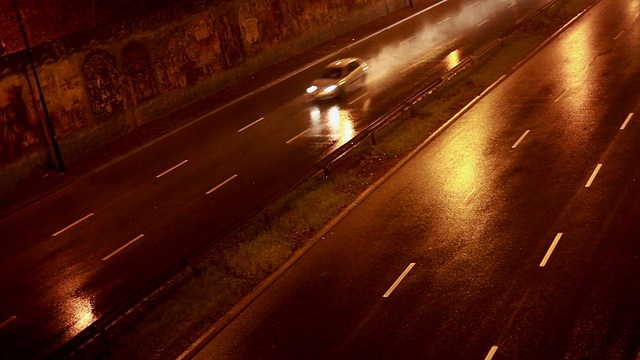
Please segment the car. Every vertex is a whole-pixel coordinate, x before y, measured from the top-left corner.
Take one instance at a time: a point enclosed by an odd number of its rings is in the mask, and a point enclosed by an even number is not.
[[[306,90],[307,94],[311,95],[314,99],[319,100],[337,98],[341,97],[350,92],[352,92],[365,86],[368,67],[367,63],[363,59],[355,58],[346,58],[333,61],[325,67],[320,77],[314,81]]]

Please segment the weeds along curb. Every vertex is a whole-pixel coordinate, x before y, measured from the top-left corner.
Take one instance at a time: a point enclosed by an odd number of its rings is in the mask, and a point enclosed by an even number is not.
[[[166,323],[176,318],[175,314],[169,315],[169,319],[154,319],[154,314],[170,309],[169,303],[179,301],[185,298],[195,298],[197,294],[179,294],[183,291],[196,291],[191,287],[182,287],[186,283],[192,281],[195,276],[186,275],[167,289],[163,289],[157,299],[150,300],[148,304],[141,309],[133,317],[138,319],[125,320],[125,323],[133,323],[131,327],[141,327],[142,330],[125,330],[125,336],[120,336],[119,331],[115,330],[113,336],[105,335],[108,340],[118,343],[115,347],[111,347],[113,343],[106,345],[107,354],[101,354],[103,358],[115,357],[126,354],[133,358],[132,349],[140,347],[138,343],[160,343],[167,351],[178,355],[182,349],[187,348],[178,359],[190,358],[221,330],[236,317],[277,279],[289,269],[308,251],[374,191],[416,155],[496,86],[530,59],[589,9],[600,1],[593,0],[587,8],[574,17],[546,40],[536,47],[532,44],[533,49],[523,53],[520,61],[516,58],[510,62],[516,64],[509,67],[503,75],[499,75],[499,71],[490,74],[490,78],[484,84],[488,84],[493,79],[497,79],[482,91],[480,87],[471,90],[465,87],[464,78],[478,72],[475,65],[461,72],[451,84],[455,87],[462,88],[461,95],[468,96],[466,101],[458,99],[454,106],[447,108],[446,104],[441,106],[444,114],[438,118],[449,120],[440,120],[434,124],[430,123],[426,125],[428,129],[437,129],[423,140],[413,139],[411,150],[407,147],[397,153],[399,158],[387,159],[387,167],[375,168],[382,173],[377,180],[368,179],[361,192],[349,194],[348,199],[356,198],[337,207],[339,215],[328,217],[318,229],[307,225],[307,232],[293,236],[295,244],[292,248],[293,253],[288,259],[276,264],[272,272],[267,270],[267,276],[262,278],[249,279],[236,287],[225,290],[232,294],[227,295],[234,303],[220,302],[222,308],[211,309],[210,304],[204,309],[199,309],[191,319],[184,319],[185,322],[198,322],[193,318],[203,316],[205,312],[210,319],[199,326],[192,324],[182,325],[170,330],[176,336],[172,338],[166,337],[166,342],[156,339],[161,330],[164,335],[164,329],[157,329],[162,325],[152,325],[162,321]],[[401,136],[402,130],[397,127],[409,124],[413,120],[423,120],[417,118],[416,113],[420,113],[420,106],[425,107],[425,103],[436,102],[433,96],[427,96],[422,104],[418,103],[411,106],[409,111],[403,112],[400,121],[396,120],[380,131],[379,139],[386,139],[375,147],[365,142],[358,146],[345,157],[344,161],[350,160],[354,162],[359,160],[361,153],[367,152],[375,158],[375,153],[385,146],[388,137]],[[225,262],[225,245],[220,245],[216,250],[224,250],[212,256],[211,264],[202,264],[213,267],[218,266],[223,269],[227,266],[222,282],[227,283],[243,281],[237,275],[233,275]],[[179,333],[185,329],[192,330],[194,334],[205,332],[194,343],[184,336],[180,338]],[[307,181],[312,184],[327,184],[320,172]],[[167,354],[161,355],[162,349],[155,349],[153,354],[140,357],[149,358],[171,356]],[[188,309],[178,311],[178,315],[190,312],[193,305],[185,305]],[[260,234],[259,230],[252,229],[256,234],[246,236],[242,239],[251,242],[251,236]],[[446,91],[443,86],[434,91],[432,95],[436,95]],[[259,224],[264,228],[264,222],[258,219],[252,226],[257,228]],[[236,242],[232,239],[229,243],[243,244],[243,241]],[[146,318],[149,318],[149,324],[142,326]],[[204,286],[216,286],[206,281]],[[490,58],[504,55],[489,55]],[[202,286],[203,282],[198,282],[196,286]],[[215,314],[215,310],[219,312],[219,318]],[[304,190],[299,197],[305,196]],[[288,206],[283,206],[284,210],[288,210]],[[205,306],[198,303],[194,306]],[[581,0],[573,1],[579,4]],[[430,131],[422,129],[423,133]],[[554,31],[549,27],[548,32]],[[572,0],[565,0],[565,4]],[[167,345],[173,349],[166,349]],[[289,237],[283,239],[290,241]],[[209,271],[208,267],[203,272]],[[214,258],[217,254],[220,258]],[[271,215],[277,214],[273,211]],[[573,15],[564,15],[568,17]],[[201,269],[192,269],[196,271]]]

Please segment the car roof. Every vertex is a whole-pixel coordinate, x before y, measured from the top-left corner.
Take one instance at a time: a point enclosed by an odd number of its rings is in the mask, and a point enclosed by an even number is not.
[[[350,58],[345,58],[336,60],[327,65],[326,68],[340,68],[344,67],[350,63],[354,61],[358,61],[360,63],[364,62],[363,61],[363,60],[359,58],[352,57]]]

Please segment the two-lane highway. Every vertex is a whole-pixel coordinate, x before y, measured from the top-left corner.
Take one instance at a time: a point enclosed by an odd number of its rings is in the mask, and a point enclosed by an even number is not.
[[[313,164],[412,93],[439,76],[523,17],[539,8],[545,1],[448,1],[425,1],[416,8],[415,16],[353,44],[344,50],[330,55],[278,82],[262,88],[190,124],[87,176],[64,189],[0,221],[3,250],[0,254],[0,358],[43,357],[130,297],[160,274],[227,234],[241,221],[314,170]],[[330,59],[356,55],[370,61],[372,74],[367,90],[337,104],[316,106],[303,96],[305,88]]]
[[[640,10],[637,1],[603,0],[534,57],[496,87],[371,194],[197,354],[196,359],[571,359],[637,359],[640,354],[640,182],[640,129],[637,116],[640,106]]]

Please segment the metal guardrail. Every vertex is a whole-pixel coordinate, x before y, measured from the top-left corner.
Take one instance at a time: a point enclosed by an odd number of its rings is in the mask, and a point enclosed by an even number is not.
[[[433,90],[451,79],[474,64],[519,29],[527,22],[542,14],[547,10],[563,0],[553,0],[548,3],[516,24],[496,38],[487,43],[442,76],[435,79],[418,92],[392,108],[373,122],[350,140],[327,155],[313,166],[307,172],[299,182],[277,195],[271,200],[245,217],[240,223],[216,241],[192,252],[189,256],[179,261],[159,275],[152,281],[106,314],[101,317],[47,357],[51,359],[62,359],[72,357],[84,348],[92,346],[98,346],[108,352],[108,329],[127,314],[156,293],[166,284],[175,279],[185,271],[197,264],[220,242],[234,234],[251,220],[260,215],[267,217],[267,211],[269,207],[284,196],[321,171],[328,173],[328,168],[370,136],[372,141],[375,145],[375,132],[387,125]]]

